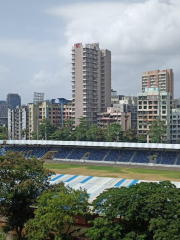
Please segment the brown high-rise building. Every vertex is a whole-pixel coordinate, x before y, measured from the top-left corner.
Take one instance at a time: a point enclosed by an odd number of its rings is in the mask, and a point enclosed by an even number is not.
[[[79,124],[79,118],[84,117],[91,123],[97,123],[97,112],[106,112],[107,107],[111,106],[111,52],[108,50],[101,50],[98,43],[88,44],[82,45],[82,43],[76,43],[72,48],[72,99],[73,103],[72,110],[72,118],[75,122],[75,126]]]
[[[172,97],[173,100],[174,98],[174,74],[172,69],[168,69],[166,70],[156,70],[145,72],[143,73],[142,78],[142,92],[145,92],[145,88],[158,88],[163,92],[167,92],[171,93]]]

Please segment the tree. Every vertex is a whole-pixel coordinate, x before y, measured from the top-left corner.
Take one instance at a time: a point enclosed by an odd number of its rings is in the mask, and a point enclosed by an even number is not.
[[[105,130],[97,126],[99,125],[96,124],[92,124],[86,132],[86,137],[88,141],[101,141],[101,142],[105,141],[106,137],[105,139]]]
[[[165,121],[159,120],[161,119],[157,119],[153,121],[150,127],[150,129],[148,133],[150,138],[150,142],[153,143],[161,143],[166,142],[166,140],[167,126],[165,125]]]
[[[83,190],[75,190],[68,187],[64,187],[62,185],[43,192],[41,196],[38,199],[37,210],[35,211],[35,215],[34,219],[30,219],[27,224],[28,236],[28,240],[38,240],[51,239],[50,237],[52,233],[55,235],[55,239],[60,240],[67,239],[71,239],[71,235],[72,231],[71,228],[75,223],[75,216],[80,214],[81,216],[86,214],[88,210],[88,194]],[[65,231],[62,230],[66,227]]]
[[[24,129],[21,131],[21,135],[23,139],[25,135],[28,134],[29,130],[28,129]]]
[[[6,240],[6,234],[4,232],[0,231],[0,240]]]
[[[53,125],[49,119],[44,119],[40,125],[39,126],[39,138],[41,139],[45,139],[47,140],[52,137],[50,136],[53,135],[57,129],[57,128],[54,124]]]
[[[126,142],[137,142],[137,130],[135,129],[128,129],[128,130],[123,132],[123,141]]]
[[[103,219],[97,218],[94,221],[94,226],[88,230],[87,236],[94,240],[100,240],[102,239],[107,240],[111,239],[136,240],[142,239],[147,240],[153,239],[158,240],[180,239],[180,189],[177,189],[171,182],[165,181],[167,182],[153,183],[143,183],[137,184],[128,188],[123,187],[119,188],[112,188],[105,191],[97,197],[97,199],[93,201],[93,207],[95,211],[105,215]]]
[[[137,142],[140,143],[147,143],[147,136],[145,135],[139,134],[141,135],[137,135]]]
[[[3,126],[0,126],[0,140],[7,140],[8,138],[8,130],[7,125]]]
[[[72,132],[73,124],[71,120],[68,120],[64,122],[64,126],[54,132],[50,137],[52,140],[62,140],[67,141],[72,140]]]
[[[32,215],[32,211],[29,206],[35,203],[37,197],[41,192],[49,187],[49,178],[53,172],[43,168],[43,162],[36,159],[38,158],[26,159],[21,153],[13,152],[7,152],[5,156],[0,156],[0,197],[1,201],[0,208],[0,214],[7,218],[7,225],[5,230],[16,230],[18,235],[18,239],[21,239],[21,233],[25,223]]]
[[[122,134],[121,125],[118,123],[112,123],[108,125],[105,131],[105,135],[107,143],[108,142],[117,142],[122,141]]]
[[[87,133],[88,129],[89,131],[90,125],[89,121],[85,118],[80,118],[80,120],[79,118],[80,122],[78,126],[77,125],[73,133],[72,134],[72,139],[79,141],[86,141],[87,139],[86,131]]]

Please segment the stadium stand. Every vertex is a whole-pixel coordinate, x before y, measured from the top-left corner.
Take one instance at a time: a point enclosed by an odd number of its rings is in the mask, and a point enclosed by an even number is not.
[[[0,155],[5,155],[7,151],[22,152],[25,156],[26,157],[30,157],[35,156],[40,159],[41,158],[48,152],[50,148],[46,147],[24,147],[18,146],[20,147],[7,147],[1,148]]]
[[[109,150],[111,151],[109,152],[104,160],[105,161],[117,161],[120,156],[120,155],[122,152],[122,150],[116,149],[111,149],[113,150]]]
[[[137,163],[149,163],[149,158],[148,158],[150,155],[150,151],[141,150],[137,150],[137,151],[133,159],[132,158],[132,162]]]
[[[172,165],[174,164],[177,157],[178,153],[174,151],[170,152],[172,151],[166,151],[162,152],[162,150],[158,155],[156,160],[156,164],[163,164]]]
[[[68,159],[80,159],[84,156],[86,152],[88,152],[86,148],[75,148],[70,154],[67,158]]]
[[[67,147],[63,147],[65,148],[61,148],[61,149],[54,157],[55,160],[57,158],[62,159],[66,159],[67,157],[73,149],[74,148]]]
[[[129,162],[135,152],[135,150],[123,150],[123,151],[119,159],[118,158],[118,162]]]
[[[88,148],[87,151],[88,152],[90,153],[88,159],[89,160],[91,160],[102,161],[106,154],[108,153],[109,149],[102,149],[92,148]]]

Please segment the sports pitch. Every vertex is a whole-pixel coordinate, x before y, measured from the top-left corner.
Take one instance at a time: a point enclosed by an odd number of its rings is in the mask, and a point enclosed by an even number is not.
[[[180,171],[164,170],[151,169],[135,168],[127,168],[116,166],[118,167],[104,166],[91,166],[71,164],[48,163],[47,163],[44,163],[44,167],[50,169],[56,173],[64,174],[77,175],[93,176],[106,177],[116,178],[135,179],[145,180],[156,181],[163,181],[167,180],[174,181],[180,181]]]

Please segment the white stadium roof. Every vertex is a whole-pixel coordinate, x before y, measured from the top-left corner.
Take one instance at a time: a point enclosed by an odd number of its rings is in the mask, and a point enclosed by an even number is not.
[[[101,147],[120,148],[143,148],[150,149],[148,148],[165,149],[169,149],[174,150],[172,149],[179,150],[180,148],[180,144],[176,144],[150,143],[138,143],[118,142],[99,142],[79,141],[61,141],[41,140],[0,140],[0,145],[33,145],[60,146],[74,146],[81,147],[79,146],[86,147]]]
[[[64,182],[65,186],[68,186],[73,188],[74,189],[78,189],[81,187],[82,189],[86,189],[88,194],[89,194],[89,201],[90,203],[101,193],[106,189],[114,187],[118,187],[119,188],[124,186],[125,187],[129,187],[138,183],[143,182],[159,182],[157,181],[150,181],[134,179],[127,179],[103,177],[88,176],[76,175],[61,174],[51,175],[51,179],[50,183],[52,184],[56,184],[62,182]],[[171,182],[178,188],[180,188],[180,182]]]

